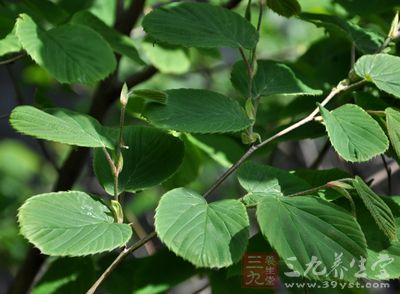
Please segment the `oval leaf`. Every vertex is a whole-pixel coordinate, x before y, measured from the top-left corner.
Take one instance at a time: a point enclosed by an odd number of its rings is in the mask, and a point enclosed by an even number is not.
[[[43,67],[59,81],[63,83],[93,83],[107,77],[116,68],[116,61],[111,48],[99,34],[85,26],[70,24],[63,25],[47,31],[42,30],[27,14],[21,14],[16,23],[16,34],[23,47],[36,63]]]
[[[179,167],[183,158],[184,146],[181,140],[154,128],[134,126],[124,128],[124,143],[129,149],[122,149],[123,163],[123,168],[119,176],[119,191],[134,191],[150,187],[159,184],[164,181],[174,173]],[[94,151],[94,170],[100,183],[109,194],[113,194],[114,189],[113,176],[102,149],[98,149]]]
[[[367,161],[380,154],[384,153],[389,148],[389,143],[385,134],[376,121],[366,112],[358,106],[351,104],[346,104],[330,112],[323,107],[320,107],[320,111],[323,117],[330,141],[338,154],[345,160],[353,162],[358,162]]]
[[[367,250],[368,256],[365,265],[365,271],[360,272],[360,278],[365,278],[373,280],[383,280],[396,279],[400,277],[400,242],[397,240],[390,241],[371,216],[371,213],[363,203],[359,197],[355,197],[357,221],[359,222],[367,241],[368,248]],[[381,198],[390,209],[392,211],[396,221],[397,233],[400,237],[400,197],[396,196],[394,197],[383,197]]]
[[[337,278],[331,269],[335,262],[335,253],[341,256],[342,264],[349,265],[352,261],[366,256],[366,241],[359,225],[349,213],[340,207],[318,198],[306,197],[265,197],[257,206],[257,219],[263,234],[272,246],[287,264],[291,264],[296,271],[310,279],[322,280]],[[321,263],[317,271],[327,268],[325,273],[317,274],[312,270],[306,271],[312,257],[316,257]],[[358,271],[358,267],[353,267],[344,272],[343,280],[352,281],[356,280],[354,275]]]
[[[236,262],[240,259],[246,248],[249,234],[249,221],[246,210],[243,204],[236,200],[224,200],[208,204],[202,196],[189,190],[183,188],[179,188],[167,192],[161,199],[156,211],[155,220],[155,226],[157,234],[170,250],[199,267],[219,268],[228,266]]]
[[[99,201],[95,200],[85,193],[76,191],[65,192],[49,193],[37,195],[30,198],[19,208],[18,219],[22,235],[38,248],[44,254],[56,256],[82,256],[112,250],[126,244],[132,235],[132,230],[128,224],[119,224],[115,223],[111,211],[103,204]]]
[[[293,71],[287,66],[283,64],[265,60],[259,60],[257,63],[257,70],[253,79],[252,92],[252,97],[278,95],[321,95],[323,91],[313,89],[309,87],[296,77]],[[248,75],[244,61],[239,61],[234,66],[231,75],[231,80],[233,85],[240,93],[246,97],[248,96]]]
[[[390,55],[386,54],[377,54],[373,55],[365,55],[358,59],[356,63],[354,68],[357,75],[366,80],[372,82],[381,90],[400,98],[400,82],[399,78],[400,72],[400,57]]]
[[[17,106],[12,112],[10,116],[10,123],[16,130],[24,134],[38,138],[76,146],[91,147],[102,147],[115,148],[111,138],[107,136],[103,127],[99,122],[92,117],[60,108],[49,109],[43,111],[31,106]]]
[[[385,234],[390,240],[397,240],[396,231],[396,225],[394,217],[392,212],[385,202],[368,187],[360,177],[356,176],[355,181],[354,179],[353,184],[358,194],[371,214],[378,226]]]
[[[238,48],[242,47],[248,49],[255,48],[258,40],[258,34],[254,27],[245,19],[236,13],[226,9],[208,4],[202,3],[186,3],[172,4],[163,6],[155,10],[146,16],[143,21],[143,28],[151,37],[162,42],[190,47],[225,47]]]
[[[145,110],[144,115],[154,125],[161,128],[174,130],[183,132],[200,133],[214,133],[233,132],[243,130],[249,126],[251,122],[238,102],[232,99],[218,93],[206,90],[188,89],[167,90],[168,100],[167,105],[160,105],[152,104]]]

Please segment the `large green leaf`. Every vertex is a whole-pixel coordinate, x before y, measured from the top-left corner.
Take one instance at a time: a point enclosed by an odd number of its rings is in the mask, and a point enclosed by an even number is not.
[[[176,46],[161,44],[150,40],[146,40],[142,42],[142,46],[144,53],[149,60],[159,71],[163,73],[174,74],[182,74],[186,72],[190,69],[190,59],[188,55],[187,49]]]
[[[386,54],[376,54],[374,55],[365,55],[358,59],[356,63],[354,68],[357,75],[366,80],[372,82],[381,90],[400,98],[400,81],[398,78],[400,74],[400,57]]]
[[[143,60],[140,57],[133,41],[130,37],[122,34],[110,27],[97,17],[91,13],[87,11],[81,11],[76,13],[71,20],[72,23],[80,25],[84,25],[94,30],[98,33],[108,42],[115,52],[119,53],[126,56],[130,58],[134,61],[139,64],[144,64]]]
[[[224,200],[208,204],[202,196],[189,190],[183,188],[179,188],[167,192],[161,199],[156,211],[155,220],[156,231],[159,237],[166,245],[170,250],[199,267],[219,268],[228,266],[234,263],[240,259],[246,248],[249,234],[249,221],[246,210],[243,204],[236,200]]]
[[[44,68],[58,80],[63,83],[93,83],[106,77],[116,68],[116,61],[111,48],[100,35],[91,29],[85,26],[70,24],[63,25],[52,29],[48,31],[41,29],[27,14],[21,14],[16,23],[16,34],[23,47],[32,58],[36,62]]]
[[[184,2],[184,3],[165,5],[155,10],[146,16],[143,21],[143,28],[153,38],[162,42],[190,47],[224,47],[253,49],[256,45],[258,40],[258,34],[254,27],[245,19],[236,13],[226,9],[208,4],[202,3],[194,3]]]
[[[306,190],[312,187],[307,184],[307,183],[297,176],[292,174],[288,171],[248,161],[243,164],[239,169],[237,175],[240,184],[248,193],[243,198],[243,202],[247,205],[254,205],[265,197],[289,195],[290,194]]]
[[[43,111],[31,106],[17,106],[12,112],[10,116],[10,123],[18,132],[38,138],[67,144],[86,147],[103,147],[114,148],[114,144],[98,121],[89,116],[59,108],[49,109]]]
[[[118,185],[119,191],[134,191],[150,187],[161,183],[173,174],[179,167],[183,158],[184,146],[181,140],[162,131],[154,128],[135,126],[125,127],[123,137],[124,143],[129,149],[122,149],[123,163],[123,168],[119,176],[119,181]],[[94,170],[99,181],[104,188],[108,193],[113,194],[114,188],[113,177],[111,170],[103,152],[100,148],[94,151]]]
[[[292,16],[301,12],[301,7],[298,1],[296,0],[267,0],[266,3],[269,8],[275,12],[283,16],[288,17]]]
[[[342,35],[350,41],[354,43],[357,48],[364,53],[374,53],[378,51],[383,42],[383,37],[377,34],[359,26],[351,22],[334,15],[318,14],[307,13],[303,13],[299,16],[304,20],[310,22],[314,24],[318,27],[322,27],[326,29],[333,34]]]
[[[257,63],[257,70],[253,79],[252,90],[252,97],[278,95],[318,95],[322,94],[322,91],[313,89],[309,87],[296,77],[293,71],[286,65],[272,61],[260,60]],[[239,61],[234,66],[231,75],[231,81],[235,88],[243,95],[247,98],[248,92],[248,75],[244,61]]]
[[[185,132],[200,133],[214,133],[233,132],[242,130],[246,128],[252,123],[245,113],[243,108],[234,100],[218,93],[206,90],[190,89],[167,90],[168,100],[167,105],[152,104],[145,110],[144,115],[154,125],[161,128]]]
[[[355,197],[357,220],[360,224],[367,241],[368,251],[367,249],[368,256],[365,264],[365,271],[360,271],[360,274],[369,279],[376,280],[383,280],[396,279],[400,277],[400,241],[390,241],[372,217],[370,212],[359,197]],[[383,197],[381,198],[391,210],[395,218],[397,230],[397,235],[400,235],[400,196],[394,197]],[[345,204],[346,207],[347,205],[346,201],[340,204]]]
[[[385,202],[368,187],[361,178],[357,176],[353,182],[353,184],[358,194],[364,203],[366,207],[370,212],[373,218],[378,225],[378,226],[391,241],[397,239],[396,232],[396,225],[394,217],[392,212]]]
[[[392,108],[386,108],[385,111],[386,117],[386,121],[387,129],[391,144],[392,144],[393,148],[397,155],[398,156],[400,157],[400,112]]]
[[[340,207],[324,200],[307,196],[302,197],[266,197],[258,204],[257,213],[257,219],[263,234],[272,246],[287,264],[291,264],[295,270],[309,278],[318,280],[335,279],[339,278],[331,268],[335,264],[336,253],[339,257],[343,265],[349,265],[352,261],[366,256],[366,241],[356,220],[346,211]],[[326,272],[320,275],[310,269],[306,274],[307,266],[314,255],[322,265],[316,269],[321,270],[326,267]],[[344,272],[343,280],[352,281],[356,280],[354,274],[359,270],[354,267]]]
[[[342,158],[348,161],[355,162],[359,162],[366,161],[386,151],[390,145],[385,134],[376,121],[366,112],[358,106],[351,104],[346,104],[330,112],[323,107],[320,107],[320,111],[323,117],[330,141],[335,149]]]
[[[59,256],[82,256],[112,250],[122,246],[127,243],[132,234],[132,230],[128,224],[119,224],[115,223],[111,211],[105,205],[89,196],[88,194],[77,191],[50,193],[37,195],[30,198],[19,208],[18,219],[22,235],[38,248],[43,254]]]

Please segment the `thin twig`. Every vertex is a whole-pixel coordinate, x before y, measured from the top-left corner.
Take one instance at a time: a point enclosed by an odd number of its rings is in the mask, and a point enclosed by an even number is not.
[[[0,61],[0,65],[9,64],[14,62],[19,59],[24,57],[26,55],[24,52],[23,54],[17,55],[6,60]]]
[[[351,47],[351,59],[350,61],[351,67],[349,68],[353,69],[354,67],[354,66],[356,59],[356,47],[355,42],[352,42]]]
[[[329,140],[326,140],[326,141],[324,144],[317,157],[312,163],[309,168],[311,169],[315,169],[319,167],[329,150],[331,145]]]
[[[246,55],[243,48],[241,47],[239,47],[239,51],[244,62],[246,66],[247,71],[249,78],[249,82],[251,82],[252,72],[252,68],[251,64],[246,56]],[[251,94],[251,83],[249,83],[249,93],[247,98],[250,98]]]
[[[306,117],[272,136],[258,144],[251,146],[248,150],[240,159],[221,175],[219,179],[203,194],[204,198],[208,196],[216,189],[249,157],[256,151],[261,148],[280,137],[314,120],[314,119],[319,112],[319,107],[316,107],[315,110]],[[348,91],[358,87],[365,83],[364,79],[353,84],[347,85],[340,84],[336,87],[331,90],[331,91],[326,97],[319,105],[324,106],[330,101],[338,94],[344,91]]]
[[[141,224],[139,220],[133,213],[134,212],[127,212],[126,214],[126,218],[128,219],[131,224],[132,228],[133,228],[140,239],[144,239],[147,235],[147,233]],[[148,255],[153,255],[156,251],[154,244],[150,241],[145,244],[144,245]]]
[[[329,188],[329,185],[327,184],[323,184],[325,185],[322,185],[312,188],[306,190],[291,194],[285,196],[288,197],[292,197],[301,196],[316,192],[324,189]],[[340,181],[339,179],[338,181]]]
[[[39,139],[36,140],[43,154],[46,159],[53,167],[58,173],[60,172],[60,168],[59,168],[57,163],[53,157],[49,152],[46,147],[43,141]]]
[[[128,255],[141,247],[145,244],[150,240],[156,236],[156,232],[152,232],[142,239],[130,246],[122,250],[120,254],[118,256],[111,264],[101,275],[92,286],[86,293],[89,294],[93,294],[104,280],[111,274],[114,270]]]
[[[381,157],[383,164],[387,174],[387,191],[388,195],[391,195],[392,193],[392,173],[391,169],[388,164],[387,162],[384,154],[382,154]]]
[[[6,68],[13,86],[16,96],[15,95],[18,104],[20,105],[24,105],[25,104],[23,95],[18,82],[16,78],[12,69],[11,65],[7,65]]]
[[[9,117],[10,115],[11,114],[8,113],[0,115],[0,119],[4,119]]]
[[[19,84],[10,64],[6,64],[6,68],[12,83],[14,89],[16,100],[18,105],[23,105],[25,104],[25,100],[21,90]],[[52,156],[50,154],[47,149],[42,140],[38,139],[36,139],[37,142],[42,152],[44,157],[53,167],[59,174],[60,170],[56,162]]]

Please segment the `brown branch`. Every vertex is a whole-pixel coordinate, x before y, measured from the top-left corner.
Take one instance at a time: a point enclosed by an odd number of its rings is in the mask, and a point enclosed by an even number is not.
[[[0,61],[0,65],[9,64],[14,62],[22,58],[27,55],[24,53],[17,55],[10,58],[9,59]]]
[[[256,151],[273,141],[308,123],[309,122],[313,121],[319,112],[319,107],[316,107],[313,112],[306,117],[290,126],[286,128],[256,145],[252,145],[246,153],[233,165],[220,176],[217,180],[203,195],[204,197],[208,196],[222,184],[232,173],[238,169],[240,165]],[[324,106],[330,101],[338,94],[342,92],[351,90],[366,83],[363,80],[350,85],[341,85],[339,82],[339,85],[331,90],[331,91],[321,103],[320,105]]]
[[[129,254],[133,253],[133,252],[141,247],[157,235],[153,232],[149,234],[144,238],[135,243],[129,247],[125,248],[111,264],[101,275],[92,286],[86,293],[87,294],[93,294],[101,284],[114,270]]]

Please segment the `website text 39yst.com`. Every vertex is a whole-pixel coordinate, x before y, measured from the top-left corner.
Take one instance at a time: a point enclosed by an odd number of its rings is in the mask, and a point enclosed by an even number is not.
[[[325,281],[321,282],[287,282],[283,283],[285,287],[289,289],[294,288],[322,289],[331,288],[338,288],[342,290],[349,288],[372,289],[379,289],[390,288],[390,284],[385,282],[355,282],[353,283],[347,282]]]

